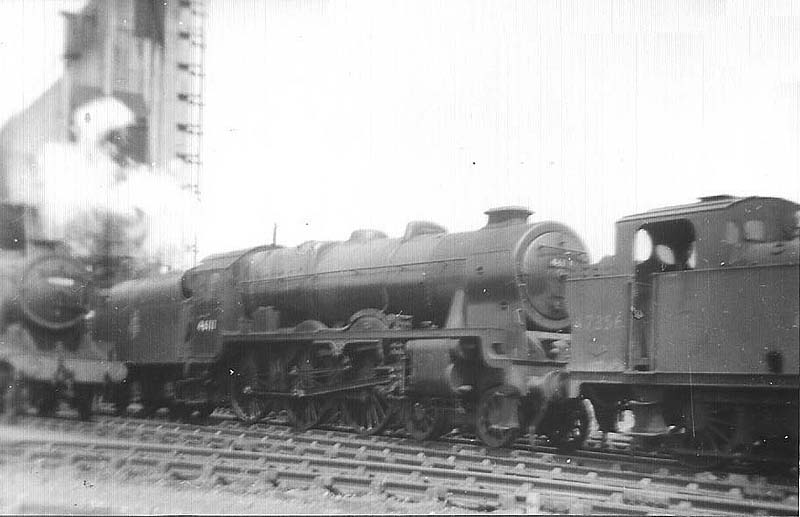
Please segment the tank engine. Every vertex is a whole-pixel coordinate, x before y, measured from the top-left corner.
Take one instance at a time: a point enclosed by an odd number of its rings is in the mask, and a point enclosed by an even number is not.
[[[573,321],[571,379],[577,390],[591,401],[602,431],[614,431],[621,411],[630,410],[635,420],[631,433],[641,444],[659,443],[689,461],[705,463],[757,456],[782,457],[797,467],[799,339],[798,280],[800,242],[797,203],[777,198],[713,196],[692,204],[654,210],[620,219],[616,228],[616,255],[575,271],[568,282],[568,304]]]
[[[2,203],[0,207],[0,283],[2,287],[0,298],[0,390],[2,394],[2,409],[9,414],[21,411],[30,402],[38,407],[40,414],[51,414],[56,410],[59,399],[67,399],[76,407],[82,417],[89,417],[94,393],[109,383],[122,381],[127,374],[123,364],[113,361],[109,351],[99,349],[90,339],[90,306],[93,300],[89,273],[84,265],[68,256],[59,243],[37,238],[37,212],[28,206]]]
[[[528,223],[529,210],[511,207],[487,211],[489,224],[477,231],[452,234],[430,222],[410,222],[403,237],[392,239],[375,230],[357,230],[344,242],[308,242],[293,248],[267,246],[209,257],[182,277],[122,284],[111,290],[114,313],[107,316],[121,351],[130,350],[129,367],[152,405],[217,405],[228,401],[241,420],[256,421],[273,409],[287,409],[298,428],[313,427],[336,413],[362,434],[378,432],[398,413],[413,437],[426,440],[462,424],[472,425],[481,439],[490,446],[504,446],[530,426],[562,443],[583,440],[586,418],[582,405],[566,395],[570,321],[565,303],[565,279],[570,268],[587,260],[584,244],[572,230],[556,222]],[[165,323],[157,338],[135,328],[152,328]]]

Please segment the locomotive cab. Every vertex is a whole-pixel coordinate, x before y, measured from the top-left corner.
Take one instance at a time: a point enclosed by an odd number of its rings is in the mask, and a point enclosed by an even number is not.
[[[722,270],[737,271],[737,267],[774,264],[796,260],[797,239],[794,235],[796,203],[770,198],[734,198],[727,196],[710,196],[695,204],[661,209],[621,219],[617,224],[615,256],[580,270],[570,278],[570,311],[576,318],[572,338],[591,344],[576,352],[576,367],[580,369],[607,371],[631,370],[648,371],[659,369],[658,356],[665,352],[655,350],[667,329],[682,327],[688,312],[676,306],[677,314],[667,317],[662,310],[654,320],[664,301],[657,291],[666,291],[665,284],[679,281],[686,285],[690,280],[708,276],[728,277]],[[611,287],[601,290],[573,289],[600,282],[601,277]],[[585,299],[578,293],[590,292],[593,298]],[[588,308],[604,308],[600,312]]]
[[[651,366],[649,348],[652,305],[654,302],[652,293],[654,274],[695,268],[697,258],[696,249],[696,234],[694,226],[688,219],[678,219],[644,223],[637,229],[634,239],[634,272],[631,288],[631,325],[629,350],[631,367],[637,370],[644,371],[650,370]]]
[[[254,314],[243,304],[240,288],[236,283],[248,265],[248,261],[255,253],[278,247],[274,245],[270,245],[212,255],[204,259],[195,267],[185,272],[181,279],[181,292],[187,300],[189,316],[191,359],[198,361],[206,361],[216,358],[223,350],[220,331],[251,330]],[[254,320],[260,321],[257,315]]]
[[[713,436],[715,453],[780,440],[796,441],[798,353],[798,267],[800,240],[796,233],[797,203],[777,198],[710,196],[692,204],[659,209],[623,218],[616,224],[616,256],[572,275],[568,283],[568,304],[573,320],[572,384],[593,403],[601,430],[614,430],[616,409],[622,405],[634,412],[634,435],[663,436],[670,429],[691,429],[690,446],[706,450]],[[776,421],[775,433],[759,428],[759,421],[766,418]],[[782,424],[793,420],[788,431]]]

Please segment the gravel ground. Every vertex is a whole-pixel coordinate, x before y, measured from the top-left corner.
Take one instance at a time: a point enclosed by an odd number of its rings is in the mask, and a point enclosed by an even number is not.
[[[236,491],[220,488],[212,489],[192,486],[183,482],[165,481],[146,482],[139,480],[120,481],[105,473],[83,472],[67,469],[40,469],[35,466],[3,465],[0,469],[1,488],[0,493],[0,514],[79,514],[83,515],[136,514],[336,514],[463,513],[442,503],[428,502],[410,503],[378,496],[336,496],[319,489],[302,490]]]
[[[465,510],[446,506],[443,502],[425,501],[416,503],[376,494],[359,496],[335,495],[321,488],[304,489],[208,487],[191,482],[163,479],[156,473],[147,477],[124,478],[120,473],[105,469],[85,471],[72,467],[47,468],[37,464],[0,463],[0,514],[92,514],[96,515],[117,514],[396,514],[462,514]],[[46,436],[51,433],[37,432],[18,427],[0,425],[0,442],[11,439]]]

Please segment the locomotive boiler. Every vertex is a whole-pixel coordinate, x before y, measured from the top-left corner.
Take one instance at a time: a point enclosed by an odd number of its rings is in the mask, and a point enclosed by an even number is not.
[[[172,404],[195,405],[206,399],[211,406],[228,403],[244,421],[256,421],[274,409],[288,410],[297,428],[309,428],[337,415],[361,434],[378,433],[397,414],[413,437],[426,440],[460,425],[469,425],[490,446],[504,446],[529,427],[564,444],[585,438],[586,416],[581,403],[568,397],[565,367],[569,358],[570,322],[565,301],[565,280],[570,269],[588,259],[582,241],[570,228],[555,222],[528,223],[529,210],[511,207],[487,211],[488,224],[480,230],[453,234],[430,222],[410,222],[403,237],[391,239],[376,230],[357,230],[343,242],[308,242],[293,248],[270,246],[212,256],[177,279],[154,280],[150,292],[169,291],[174,305],[181,304],[184,316],[171,318],[173,336],[182,336],[167,354],[169,358],[148,363],[162,372],[156,392],[174,394]],[[151,310],[146,296],[131,283],[111,290],[119,342],[137,338],[128,330],[134,317],[141,327],[164,310]]]
[[[1,203],[0,208],[0,283],[2,287],[0,298],[0,390],[2,394],[2,411],[10,415],[24,410],[30,402],[37,407],[40,414],[53,414],[60,399],[67,399],[84,418],[90,416],[93,397],[102,387],[123,380],[127,373],[123,364],[113,360],[111,351],[99,349],[90,337],[91,304],[94,299],[89,274],[85,265],[67,255],[60,243],[38,238],[37,212],[29,206]]]
[[[350,317],[366,307],[379,308],[385,313],[413,315],[415,320],[439,327],[448,327],[447,317],[458,290],[465,295],[459,325],[509,328],[508,315],[514,314],[528,331],[558,331],[570,327],[564,299],[564,279],[560,277],[584,250],[577,236],[558,223],[540,223],[533,229],[526,226],[528,210],[507,208],[488,211],[490,221],[482,231],[450,235],[441,226],[426,222],[411,222],[402,239],[389,239],[381,231],[357,230],[345,242],[308,242],[296,248],[257,251],[249,256],[239,278],[245,309],[251,311],[256,307],[279,307],[284,323],[295,324],[307,319],[319,320],[329,326],[344,326]],[[487,309],[499,303],[503,305],[501,311]]]
[[[800,204],[778,198],[711,196],[691,204],[653,210],[621,219],[617,224],[616,255],[574,270],[568,283],[568,303],[573,324],[571,382],[592,403],[601,431],[615,431],[621,411],[630,411],[635,423],[630,432],[641,446],[656,444],[693,463],[782,459],[797,467],[800,327],[798,303],[800,259]]]

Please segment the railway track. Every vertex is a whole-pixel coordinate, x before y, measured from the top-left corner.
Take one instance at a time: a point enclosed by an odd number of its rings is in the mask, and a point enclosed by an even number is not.
[[[0,442],[0,459],[57,466],[66,465],[81,469],[107,469],[125,476],[152,475],[194,483],[288,488],[318,486],[336,493],[377,493],[414,500],[435,498],[464,509],[490,511],[526,511],[642,515],[665,512],[673,515],[730,514],[797,515],[797,486],[735,474],[723,477],[707,473],[692,472],[673,461],[642,462],[634,458],[598,458],[589,453],[567,456],[534,450],[491,450],[467,443],[412,443],[401,438],[382,436],[364,437],[332,430],[314,430],[297,434],[285,426],[270,424],[244,425],[223,419],[207,426],[98,416],[94,422],[24,417],[18,423],[41,435],[33,438]]]
[[[570,461],[577,459],[582,461],[595,460],[603,462],[614,461],[623,464],[635,465],[640,470],[644,469],[654,472],[668,468],[673,471],[677,469],[679,463],[683,463],[685,472],[703,472],[712,468],[713,464],[691,464],[691,462],[682,462],[667,452],[651,447],[645,448],[624,434],[610,433],[605,437],[599,432],[591,433],[581,448],[570,452],[568,456],[563,456],[558,448],[545,439],[538,439],[532,444],[527,437],[522,437],[509,447],[511,450],[536,452],[564,457]],[[725,473],[748,474],[756,474],[770,472],[776,473],[778,478],[790,474],[796,476],[798,466],[791,457],[765,457],[758,460],[738,454],[733,454],[725,461],[720,461],[714,469]],[[476,436],[457,430],[438,438],[437,442],[468,445],[486,450],[486,446]],[[239,428],[248,426],[237,421],[236,417],[225,410],[215,411],[215,420]],[[381,434],[401,438],[408,438],[407,431],[401,426],[388,428]],[[354,433],[348,426],[329,423],[317,427],[322,430]],[[288,419],[271,415],[262,421],[268,425],[289,426]],[[415,446],[418,442],[412,439],[408,441]]]

